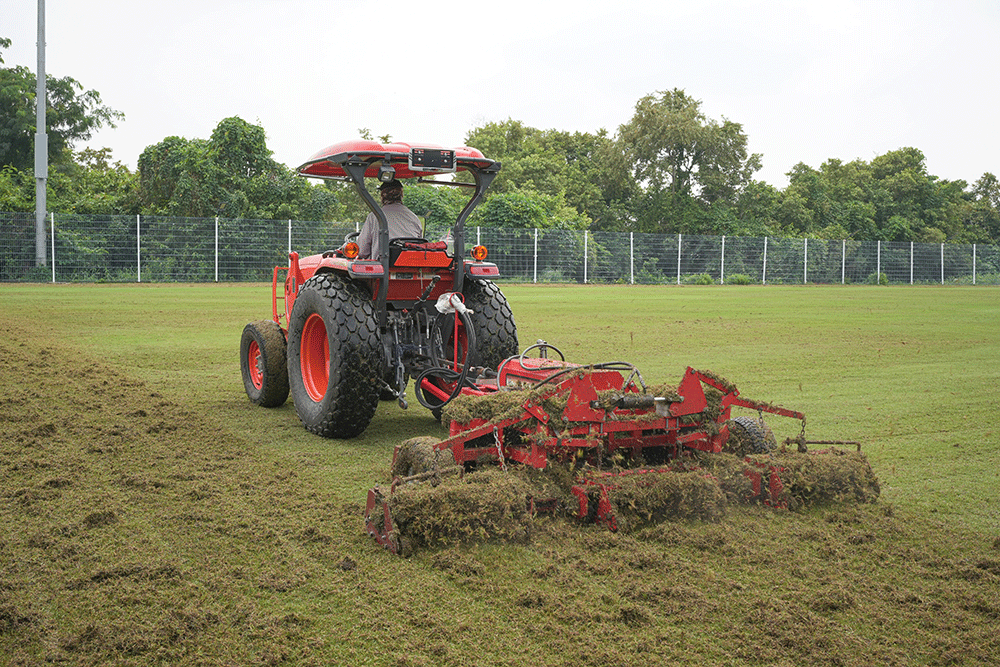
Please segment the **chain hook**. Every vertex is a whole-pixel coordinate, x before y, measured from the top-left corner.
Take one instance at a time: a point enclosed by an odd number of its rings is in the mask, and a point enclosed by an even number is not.
[[[502,440],[500,436],[498,428],[494,426],[493,433],[499,462],[502,470],[506,473],[507,468],[502,450]]]

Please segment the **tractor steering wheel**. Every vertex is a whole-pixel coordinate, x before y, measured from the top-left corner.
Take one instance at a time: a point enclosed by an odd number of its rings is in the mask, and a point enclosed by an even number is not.
[[[420,244],[428,243],[426,239],[418,237],[398,237],[390,239],[390,246],[404,247],[406,243]]]

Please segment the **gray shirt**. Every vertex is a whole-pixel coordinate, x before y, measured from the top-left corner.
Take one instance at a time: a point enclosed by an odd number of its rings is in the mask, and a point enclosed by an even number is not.
[[[388,223],[389,239],[406,237],[419,238],[422,233],[422,224],[420,219],[402,203],[390,203],[382,207]],[[374,213],[369,213],[361,229],[357,242],[359,246],[359,258],[368,258],[379,259],[379,252],[372,252],[378,241],[378,220]]]

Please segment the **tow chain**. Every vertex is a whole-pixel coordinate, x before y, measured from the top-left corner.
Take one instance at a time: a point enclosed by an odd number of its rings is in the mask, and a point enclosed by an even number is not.
[[[497,427],[493,427],[493,433],[499,462],[502,470],[505,472],[507,471],[505,460],[502,450],[502,441]]]

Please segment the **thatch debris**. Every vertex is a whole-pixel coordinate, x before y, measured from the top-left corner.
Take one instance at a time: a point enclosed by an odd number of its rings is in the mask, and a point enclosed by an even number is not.
[[[708,370],[698,370],[702,375],[712,380],[717,385],[727,392],[736,392],[737,388],[735,384],[726,378],[718,374]]]
[[[793,510],[815,505],[846,502],[874,503],[879,494],[879,483],[863,454],[835,449],[816,453],[787,453],[741,457],[730,454],[693,453],[666,469],[648,473],[589,477],[595,499],[605,485],[618,531],[632,531],[661,522],[718,521],[724,518],[728,505],[762,502],[746,471],[768,474],[771,469],[777,470],[785,490],[781,499]],[[578,481],[568,467],[552,464],[544,470],[512,466],[508,471],[492,468],[463,475],[435,476],[432,483],[400,484],[390,499],[391,511],[403,554],[418,548],[456,543],[494,540],[522,542],[530,538],[534,520],[532,509],[544,505],[557,514],[575,515],[578,503],[570,488]],[[426,442],[419,442],[407,449],[416,453],[432,446]]]
[[[651,385],[646,388],[646,393],[650,394],[656,397],[661,397],[666,398],[668,402],[677,402],[681,400],[676,384],[663,384],[659,385]]]
[[[844,502],[866,503],[875,502],[880,494],[879,482],[863,453],[833,448],[827,450],[807,453],[789,452],[742,457],[727,453],[715,454],[697,453],[697,463],[718,480],[718,484],[732,503],[756,502],[750,481],[744,471],[748,469],[747,460],[760,470],[762,466],[774,466],[779,469],[779,476],[784,487],[784,498],[790,509]]]
[[[399,477],[403,478],[428,472],[435,471],[446,473],[456,472],[458,467],[450,450],[437,450],[433,446],[441,441],[437,438],[430,436],[421,436],[404,441],[397,449],[391,472],[391,478]]]
[[[414,548],[443,545],[448,543],[497,539],[505,541],[522,542],[529,538],[533,518],[529,511],[529,500],[533,494],[532,486],[518,476],[507,474],[499,470],[486,470],[473,474],[443,478],[437,486],[426,484],[405,485],[398,487],[390,502],[392,515],[404,553]]]
[[[521,412],[521,408],[525,400],[529,396],[529,392],[516,390],[492,392],[483,396],[461,394],[442,408],[442,422],[447,424],[453,421],[462,424],[466,424],[476,419],[480,419],[490,422],[517,417]]]
[[[615,478],[609,495],[619,531],[627,531],[664,521],[678,521],[697,520],[713,522],[720,520],[725,516],[726,496],[716,481],[702,473],[665,471],[645,474],[627,475]]]
[[[790,508],[846,502],[861,503],[875,502],[880,494],[880,484],[866,457],[863,453],[835,448],[807,453],[779,453],[768,459],[774,464],[782,467],[781,478],[790,499]]]

